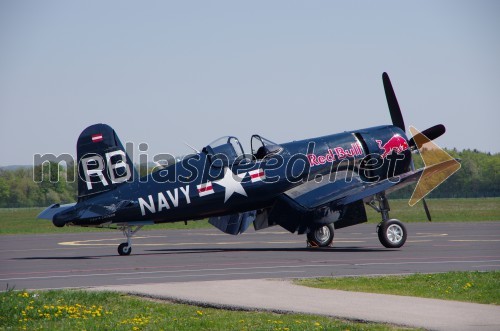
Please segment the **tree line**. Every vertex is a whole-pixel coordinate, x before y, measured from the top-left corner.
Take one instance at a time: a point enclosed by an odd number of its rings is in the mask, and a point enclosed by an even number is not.
[[[20,167],[14,170],[0,169],[0,208],[11,207],[34,207],[47,206],[53,203],[69,203],[77,200],[77,184],[74,164],[63,167],[55,163],[45,163],[34,167]],[[429,198],[500,197],[500,153],[492,154],[469,149],[460,151],[454,149],[446,151],[454,157],[461,159],[461,169],[452,176],[444,183],[430,193]],[[396,192],[390,196],[394,198],[406,198],[410,196],[415,186],[411,186]],[[422,165],[422,161],[415,157],[415,164],[417,168]],[[142,172],[144,176],[146,167],[137,167]],[[76,179],[71,181],[66,179]]]
[[[481,152],[475,149],[473,150],[468,149],[460,151],[456,149],[444,149],[453,157],[460,160],[461,168],[427,196],[430,198],[470,198],[493,197],[500,197],[500,153],[494,154]],[[414,190],[414,185],[408,187],[395,192],[390,196],[393,198],[409,198]],[[415,164],[415,168],[419,168],[423,166],[422,158],[414,157]]]

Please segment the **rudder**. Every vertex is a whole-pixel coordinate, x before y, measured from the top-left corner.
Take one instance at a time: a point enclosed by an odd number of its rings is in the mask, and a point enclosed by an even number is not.
[[[83,200],[90,196],[110,190],[114,188],[121,183],[126,182],[130,182],[137,178],[137,173],[133,164],[126,152],[115,131],[109,126],[105,124],[96,124],[90,126],[83,130],[79,137],[77,143],[78,175],[78,201]]]

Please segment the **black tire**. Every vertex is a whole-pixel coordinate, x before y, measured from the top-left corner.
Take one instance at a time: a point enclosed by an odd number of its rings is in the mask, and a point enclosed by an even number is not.
[[[403,223],[396,219],[392,219],[380,223],[377,229],[379,239],[382,245],[387,248],[398,248],[402,247],[405,243],[407,238],[407,231]]]
[[[123,256],[130,255],[132,250],[132,247],[130,247],[129,248],[128,243],[121,243],[118,247],[118,251],[119,255]]]
[[[334,236],[334,228],[333,224],[328,224],[317,228],[313,230],[307,234],[307,238],[309,242],[311,245],[321,247],[325,247],[329,246],[333,242]]]

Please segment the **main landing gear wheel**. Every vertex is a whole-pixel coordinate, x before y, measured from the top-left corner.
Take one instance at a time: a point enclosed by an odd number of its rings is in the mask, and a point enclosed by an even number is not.
[[[312,247],[326,247],[331,245],[334,238],[334,228],[333,224],[327,224],[309,232],[307,235],[308,244]]]
[[[405,244],[407,237],[407,231],[403,223],[396,219],[389,219],[389,213],[390,209],[389,204],[384,192],[381,192],[372,197],[372,198],[367,204],[382,215],[382,222],[378,224],[376,231],[378,235],[379,240],[384,247],[389,248],[400,248]]]
[[[118,251],[119,255],[125,256],[126,255],[130,255],[132,250],[132,247],[129,247],[128,243],[126,241],[125,243],[121,243],[118,247]]]
[[[383,246],[387,248],[399,248],[403,246],[406,241],[407,237],[407,232],[405,227],[402,222],[396,219],[389,219],[391,220],[381,222],[377,229],[379,239]]]

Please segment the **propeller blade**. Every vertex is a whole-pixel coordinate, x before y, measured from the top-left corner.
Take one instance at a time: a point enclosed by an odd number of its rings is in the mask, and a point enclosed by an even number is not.
[[[398,127],[405,131],[405,126],[403,118],[396,96],[390,80],[388,75],[385,71],[382,76],[385,93],[390,113],[393,125]]]
[[[432,222],[431,215],[426,202],[424,198],[422,200],[425,212],[426,212],[426,215],[429,222]]]
[[[443,124],[439,124],[424,130],[413,137],[408,141],[409,145],[412,149],[416,149],[417,147],[416,141],[425,141],[425,137],[432,141],[433,140],[439,137],[445,133],[446,129]]]

